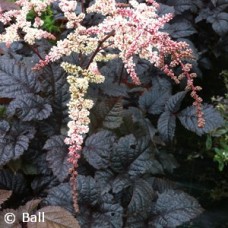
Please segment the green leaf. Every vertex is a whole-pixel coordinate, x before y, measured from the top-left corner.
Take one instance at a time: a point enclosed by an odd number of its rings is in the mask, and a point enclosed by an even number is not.
[[[214,157],[214,161],[216,161],[220,164],[218,164],[219,166],[219,170],[222,171],[223,171],[225,165],[228,164],[228,145],[226,144],[227,145],[222,145],[221,144],[222,148],[214,148],[215,152],[216,153]]]
[[[2,105],[0,105],[0,118],[3,118],[6,112],[6,107]]]
[[[34,10],[30,10],[26,16],[26,20],[29,21],[33,21],[35,18],[36,14]]]

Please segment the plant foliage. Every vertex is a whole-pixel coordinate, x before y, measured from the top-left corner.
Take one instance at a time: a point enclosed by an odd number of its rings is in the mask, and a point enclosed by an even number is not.
[[[199,136],[210,133],[216,129],[224,126],[224,119],[205,96],[206,102],[202,105],[205,121],[204,128],[198,128],[195,106],[190,105],[187,91],[180,90],[186,86],[186,81],[178,87],[154,66],[136,56],[134,63],[142,84],[136,86],[132,84],[128,73],[123,67],[123,63],[118,57],[108,61],[98,60],[98,67],[105,80],[103,84],[91,84],[86,95],[95,103],[90,113],[90,131],[84,135],[76,183],[80,212],[75,214],[69,177],[68,148],[64,140],[67,136],[68,109],[67,104],[70,98],[69,87],[65,73],[58,62],[49,64],[39,72],[31,69],[38,61],[37,52],[44,56],[52,44],[42,40],[35,45],[29,46],[22,41],[15,43],[9,49],[1,46],[0,67],[0,201],[2,207],[0,214],[0,227],[5,227],[4,216],[8,211],[16,214],[15,227],[25,227],[21,218],[22,212],[34,213],[45,212],[45,222],[41,224],[31,222],[26,224],[27,228],[44,227],[101,228],[176,227],[197,217],[203,210],[197,200],[177,187],[175,183],[168,180],[166,175],[171,175],[178,166],[176,159],[169,149],[172,142],[180,140],[175,134],[183,129]],[[227,1],[206,1],[164,0],[156,2],[160,3],[159,16],[171,11],[175,15],[174,19],[162,29],[178,40],[187,40],[196,54],[196,62],[192,63],[195,71],[201,73],[200,83],[205,84],[207,74],[213,67],[212,58],[217,61],[227,55],[228,49],[227,43],[228,15],[226,11]],[[54,5],[42,15],[45,30],[58,33],[59,39],[65,39],[70,30],[65,27],[64,14]],[[69,61],[77,64],[81,61],[85,64],[89,62],[91,56],[80,53],[73,53],[67,57]],[[82,22],[88,27],[101,21],[99,14],[89,12]],[[33,12],[26,16],[30,22],[35,20]],[[102,55],[116,54],[114,50],[107,50]],[[128,1],[117,1],[124,4]],[[175,71],[180,72],[178,66]]]

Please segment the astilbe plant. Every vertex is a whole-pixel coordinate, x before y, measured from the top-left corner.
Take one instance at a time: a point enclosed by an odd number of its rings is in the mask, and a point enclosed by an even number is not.
[[[69,147],[69,160],[73,167],[70,171],[71,175],[71,182],[74,189],[74,206],[76,211],[78,211],[77,198],[75,179],[77,176],[77,163],[81,153],[84,136],[88,131],[90,109],[94,106],[92,100],[85,98],[90,83],[99,83],[103,82],[104,78],[100,73],[97,64],[98,61],[108,61],[117,57],[121,59],[127,72],[131,77],[133,84],[140,85],[140,79],[136,72],[135,58],[138,57],[148,61],[153,65],[162,71],[178,84],[181,80],[186,79],[186,90],[191,91],[191,95],[193,99],[199,128],[203,128],[205,124],[204,115],[202,111],[202,100],[197,93],[202,88],[193,84],[196,74],[191,72],[192,65],[186,62],[188,59],[193,60],[192,52],[187,43],[180,41],[175,41],[171,39],[168,33],[162,31],[163,26],[172,19],[173,15],[167,14],[160,16],[156,13],[159,6],[156,1],[148,0],[144,3],[139,3],[135,0],[129,1],[129,4],[124,4],[118,3],[114,0],[98,0],[88,8],[75,13],[77,7],[83,7],[77,1],[53,0],[40,1],[18,0],[16,3],[20,6],[20,10],[9,11],[0,14],[0,20],[5,26],[5,32],[0,35],[0,41],[5,42],[9,46],[12,42],[23,40],[30,45],[39,57],[40,61],[34,66],[33,70],[40,70],[52,62],[59,60],[63,57],[76,53],[79,55],[80,64],[76,66],[65,62],[60,64],[69,75],[68,80],[71,97],[69,104],[69,116],[71,120],[68,124],[69,131],[65,142]],[[43,22],[40,15],[46,10],[46,8],[57,1],[59,7],[63,13],[66,28],[71,29],[68,35],[63,39],[57,41],[46,56],[41,56],[33,46],[37,40],[43,39],[56,40],[55,36],[42,28]],[[99,24],[92,26],[84,26],[84,21],[86,14],[102,14],[104,18]],[[32,9],[35,14],[34,21],[27,21],[26,17]],[[107,50],[114,50],[115,54],[104,56],[103,53]],[[180,66],[182,73],[176,76],[175,71]]]

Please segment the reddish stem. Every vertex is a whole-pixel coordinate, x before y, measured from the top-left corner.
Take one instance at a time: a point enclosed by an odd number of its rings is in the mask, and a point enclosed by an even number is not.
[[[87,63],[86,68],[87,70],[89,66],[92,62],[96,55],[100,50],[100,48],[105,41],[112,36],[114,36],[115,32],[114,30],[107,35],[107,36],[102,39],[103,40],[98,41],[98,43],[97,47],[92,55],[89,60],[88,65]]]

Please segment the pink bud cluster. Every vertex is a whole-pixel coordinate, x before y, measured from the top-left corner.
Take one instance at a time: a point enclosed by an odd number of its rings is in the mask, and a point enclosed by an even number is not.
[[[64,0],[60,1],[59,6],[63,12],[64,13],[64,17],[66,18],[68,22],[67,21],[66,27],[70,29],[75,28],[77,27],[79,23],[83,20],[85,15],[82,12],[81,14],[77,16],[75,13],[76,8],[77,6],[77,2],[74,0],[68,0],[62,1]]]

